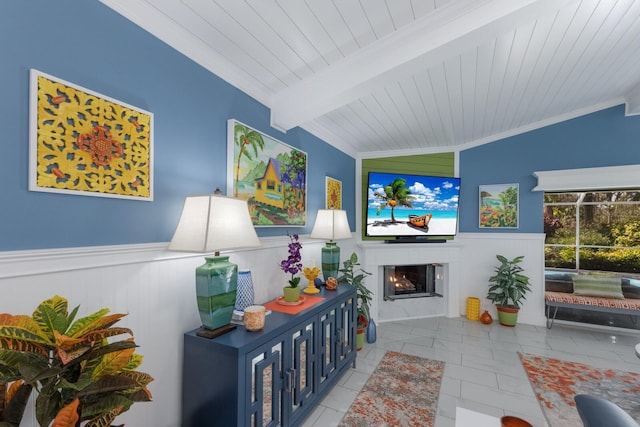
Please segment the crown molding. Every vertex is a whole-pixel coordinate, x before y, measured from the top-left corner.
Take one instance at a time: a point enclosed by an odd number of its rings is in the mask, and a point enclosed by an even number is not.
[[[619,189],[640,188],[640,165],[628,165],[624,166],[617,166],[545,171],[539,171],[532,173],[538,180],[538,185],[531,190],[533,191],[545,191],[549,192],[558,191],[583,191],[596,190]]]

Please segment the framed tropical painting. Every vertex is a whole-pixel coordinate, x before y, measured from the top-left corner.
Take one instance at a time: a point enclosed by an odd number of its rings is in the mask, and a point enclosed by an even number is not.
[[[290,226],[306,226],[307,171],[308,159],[307,153],[269,136],[234,119],[229,119],[228,124],[227,170],[229,175],[227,181],[227,195],[248,201],[253,224],[257,227]]]
[[[512,184],[506,184],[484,185],[479,185],[479,228],[518,228],[519,208],[519,188],[517,183]]]
[[[325,179],[325,194],[326,198],[325,209],[342,209],[342,181],[326,176]]]

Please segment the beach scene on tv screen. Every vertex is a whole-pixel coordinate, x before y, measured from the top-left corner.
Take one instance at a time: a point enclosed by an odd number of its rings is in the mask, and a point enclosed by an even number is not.
[[[366,235],[371,236],[451,236],[456,234],[459,190],[459,178],[422,176],[418,175],[381,173],[370,172],[368,182],[368,202],[366,218],[367,222]]]

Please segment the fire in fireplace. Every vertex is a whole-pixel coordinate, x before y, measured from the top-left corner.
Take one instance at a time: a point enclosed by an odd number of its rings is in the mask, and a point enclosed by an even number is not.
[[[436,292],[436,268],[440,266],[437,264],[421,264],[417,265],[389,265],[383,266],[384,280],[384,301],[409,298],[443,296]]]

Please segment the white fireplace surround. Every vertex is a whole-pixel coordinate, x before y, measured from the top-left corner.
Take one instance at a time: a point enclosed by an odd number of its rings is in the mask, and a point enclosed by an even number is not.
[[[373,273],[365,282],[373,294],[371,310],[371,314],[375,321],[384,322],[404,319],[421,318],[439,316],[456,317],[460,315],[459,308],[459,269],[461,245],[455,242],[439,243],[425,243],[389,244],[381,242],[368,242],[359,244],[362,254],[361,262],[363,270]],[[413,264],[441,264],[443,268],[443,276],[441,285],[443,297],[411,298],[392,301],[383,301],[384,288],[383,266],[388,265],[411,265]]]

